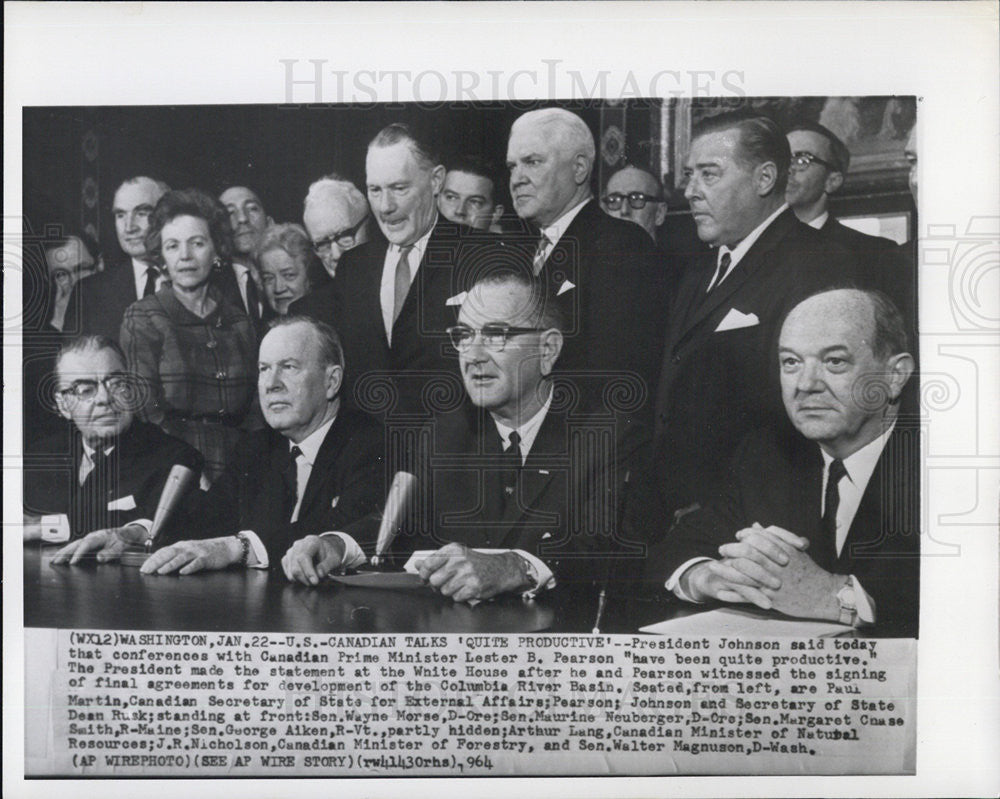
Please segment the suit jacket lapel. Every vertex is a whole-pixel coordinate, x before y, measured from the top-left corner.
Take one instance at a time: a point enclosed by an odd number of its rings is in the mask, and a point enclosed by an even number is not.
[[[309,480],[306,486],[299,512],[299,519],[304,518],[312,512],[319,496],[325,487],[329,486],[333,481],[333,472],[338,457],[349,435],[348,425],[344,420],[345,408],[341,407],[335,420],[328,431],[319,450],[311,471]]]

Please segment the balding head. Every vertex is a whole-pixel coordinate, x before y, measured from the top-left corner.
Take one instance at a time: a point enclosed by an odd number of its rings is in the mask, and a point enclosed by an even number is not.
[[[656,241],[657,228],[663,223],[666,217],[667,208],[660,183],[651,173],[633,166],[626,166],[614,173],[608,181],[602,204],[607,214],[639,225]],[[643,207],[634,209],[633,204],[643,203]]]

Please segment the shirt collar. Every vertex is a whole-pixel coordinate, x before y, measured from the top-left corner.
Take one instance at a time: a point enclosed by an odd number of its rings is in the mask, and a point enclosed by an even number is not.
[[[81,438],[81,442],[85,453],[92,463],[96,452],[95,448],[90,446],[85,440]],[[105,445],[103,448],[105,456],[110,455],[115,448],[114,443],[110,446]]]
[[[312,466],[315,462],[319,451],[325,439],[327,434],[337,417],[337,412],[333,417],[314,431],[302,441],[296,444],[289,439],[289,449],[294,446],[298,446],[302,453],[302,457]]]
[[[409,257],[408,262],[412,273],[422,260],[430,237],[436,227],[438,219],[436,211],[434,219],[432,224],[424,235],[412,244],[411,256],[415,255],[415,258]],[[388,253],[394,262],[399,259],[402,248],[398,245],[390,243],[388,249]]]
[[[730,272],[733,270],[742,258],[759,238],[770,224],[788,208],[788,204],[784,203],[768,217],[732,249],[726,246],[720,246],[716,262],[720,264],[723,253],[728,252],[731,254]]]
[[[896,421],[894,418],[892,422],[879,436],[849,456],[842,460],[848,477],[857,487],[866,486],[869,481],[889,437],[894,429]],[[828,473],[829,467],[834,457],[821,448],[821,452],[824,463],[824,473]]]
[[[540,229],[540,234],[544,234],[548,240],[551,246],[555,245],[560,239],[567,229],[586,203],[593,199],[589,196],[582,201],[568,210],[550,225]]]
[[[539,410],[528,420],[516,429],[519,435],[522,458],[530,451],[542,423],[551,405],[553,395],[551,384],[548,388],[549,394]],[[509,446],[510,436],[515,430],[493,417],[494,422],[505,449]]]
[[[232,261],[232,267],[238,279],[242,278],[250,272],[249,267],[237,261]]]
[[[829,218],[829,211],[825,211],[807,223],[811,227],[818,230],[822,229]]]

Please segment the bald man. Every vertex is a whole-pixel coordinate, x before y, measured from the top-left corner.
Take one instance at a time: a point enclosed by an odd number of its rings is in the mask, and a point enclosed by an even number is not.
[[[914,369],[903,319],[894,304],[881,292],[838,288],[814,294],[793,307],[782,324],[778,344],[778,366],[784,410],[794,429],[776,427],[752,431],[737,450],[723,481],[703,507],[684,516],[649,555],[647,575],[661,590],[664,586],[682,600],[751,604],[797,617],[828,620],[851,626],[877,624],[879,634],[916,635],[919,593],[919,430],[898,414],[901,395]]]
[[[661,184],[651,173],[633,166],[626,166],[614,173],[608,181],[604,196],[600,199],[606,214],[640,225],[656,244],[658,228],[665,222],[667,208]]]

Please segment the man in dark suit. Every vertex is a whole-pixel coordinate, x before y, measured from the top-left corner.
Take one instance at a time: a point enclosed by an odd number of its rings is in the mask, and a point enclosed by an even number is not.
[[[58,553],[53,562],[77,561],[86,552],[110,546],[110,551],[120,551],[129,538],[141,543],[148,533],[167,477],[174,465],[182,465],[200,474],[203,459],[192,447],[135,418],[137,386],[127,373],[124,356],[113,340],[97,336],[82,336],[65,343],[57,356],[55,401],[60,415],[72,423],[72,430],[46,440],[26,459],[24,487],[26,538],[39,538],[52,544],[76,540]]]
[[[844,225],[829,213],[829,198],[842,187],[850,166],[850,151],[843,142],[824,126],[816,123],[804,122],[792,127],[787,134],[792,156],[786,193],[786,201],[800,220],[818,230],[831,241],[849,251],[856,257],[864,285],[882,291],[890,296],[901,310],[912,332],[916,331],[916,305],[917,279],[915,270],[909,262],[900,256],[896,243],[886,238],[866,234]]]
[[[561,319],[539,282],[519,273],[489,275],[471,289],[462,305],[458,324],[448,332],[457,351],[468,401],[438,414],[424,430],[405,469],[416,476],[418,497],[395,542],[400,560],[418,550],[416,569],[433,588],[458,601],[488,598],[497,594],[539,591],[559,582],[589,581],[601,573],[609,556],[620,551],[617,520],[627,474],[638,461],[643,438],[636,422],[610,405],[600,408],[584,403],[570,384],[555,389],[552,371],[562,349]],[[372,541],[380,519],[371,516],[346,530],[361,540]]]
[[[565,348],[559,369],[571,373],[591,372],[608,382],[615,375],[634,373],[646,384],[637,391],[651,396],[658,370],[668,301],[670,272],[647,235],[638,226],[607,216],[593,198],[590,185],[595,155],[594,137],[582,119],[565,109],[550,108],[528,112],[513,122],[508,143],[507,159],[514,210],[537,234],[529,254],[534,274],[540,276],[560,303],[567,322]]]
[[[714,117],[696,131],[687,161],[687,193],[699,238],[717,248],[683,275],[672,307],[655,406],[655,456],[661,492],[669,514],[703,501],[706,489],[719,477],[728,459],[747,431],[770,421],[780,422],[777,382],[771,367],[779,321],[795,302],[822,287],[854,278],[856,271],[850,255],[798,220],[784,202],[790,152],[784,133],[769,119],[725,116]]]
[[[877,623],[883,632],[915,635],[918,614],[919,546],[919,430],[898,414],[900,395],[914,368],[901,315],[885,294],[844,288],[816,294],[794,307],[781,328],[778,354],[784,409],[796,430],[756,430],[745,439],[732,461],[725,482],[705,507],[684,516],[648,558],[649,579],[688,601],[718,600],[775,609],[792,616],[831,620],[852,625]]]
[[[151,214],[158,201],[170,188],[162,182],[143,175],[124,180],[115,192],[112,210],[118,242],[126,258],[124,262],[107,264],[104,271],[75,286],[67,307],[63,331],[68,337],[81,334],[102,335],[117,341],[125,310],[138,299],[153,293],[163,286],[164,276],[154,264],[146,250],[145,240]]]
[[[343,372],[343,358],[337,334],[328,326],[306,317],[283,317],[274,322],[260,345],[258,387],[261,406],[268,428],[250,435],[236,447],[232,464],[188,514],[189,532],[198,532],[199,539],[174,542],[158,550],[142,567],[144,574],[189,573],[237,565],[255,568],[276,567],[294,542],[303,538],[318,547],[320,534],[342,529],[350,521],[374,511],[384,494],[383,437],[381,426],[363,413],[343,407],[338,396]],[[333,533],[322,541],[346,566],[365,560],[354,543]]]
[[[429,414],[428,398],[435,393],[431,385],[441,385],[445,394],[460,391],[444,329],[454,323],[461,289],[468,286],[476,271],[496,265],[492,252],[500,250],[495,237],[448,221],[438,214],[436,200],[446,173],[435,153],[405,125],[393,124],[382,130],[369,145],[366,161],[367,194],[371,209],[386,240],[371,242],[345,253],[331,288],[306,296],[291,306],[290,312],[309,315],[332,324],[341,332],[348,367],[344,395],[356,406],[377,413]]]
[[[223,290],[246,311],[249,317],[259,326],[261,321],[270,317],[269,307],[264,300],[257,253],[257,249],[266,228],[273,223],[273,219],[268,215],[258,194],[250,188],[243,186],[230,186],[220,194],[219,200],[228,213],[233,236],[234,259],[228,274],[219,277]]]

